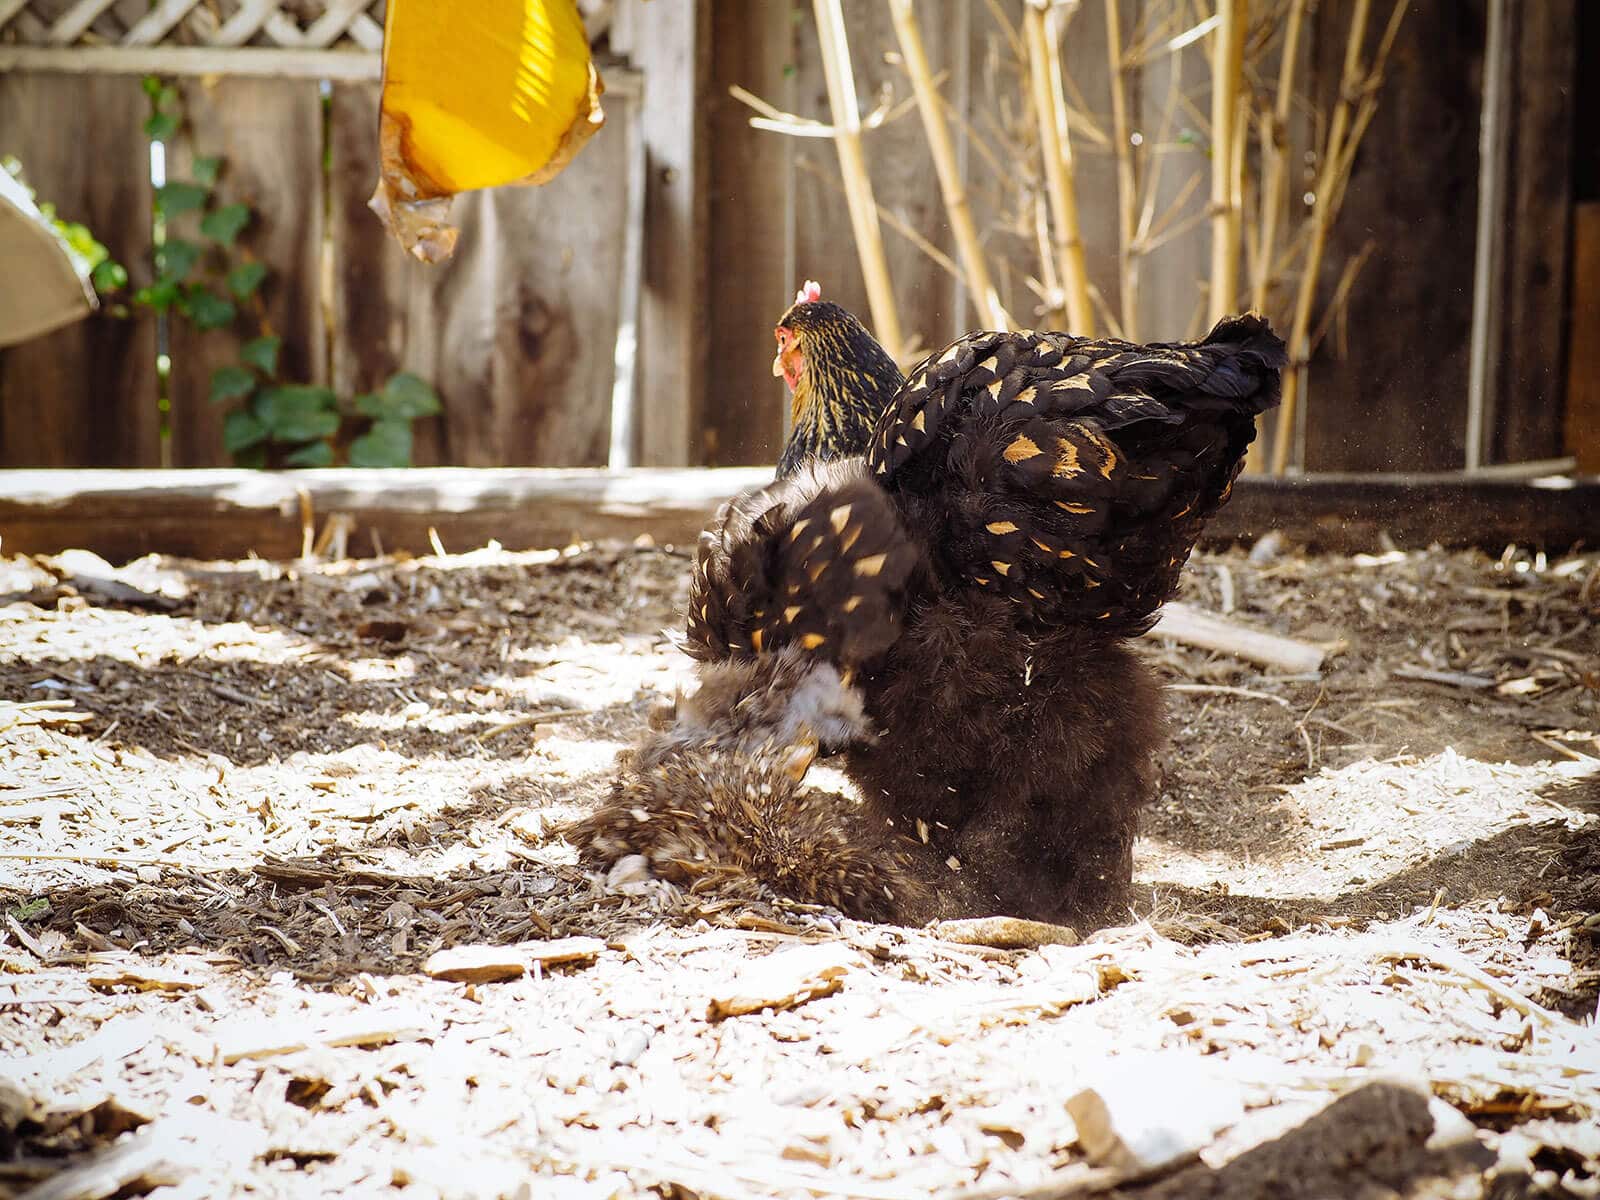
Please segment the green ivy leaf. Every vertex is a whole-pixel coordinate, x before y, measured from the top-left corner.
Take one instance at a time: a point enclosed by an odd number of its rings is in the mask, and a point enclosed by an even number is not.
[[[128,285],[128,277],[125,268],[114,260],[106,259],[97,264],[93,269],[91,279],[96,291],[103,293],[114,292]]]
[[[226,365],[213,372],[210,383],[209,402],[216,403],[240,399],[250,395],[255,389],[257,381],[256,376],[248,368],[237,365]]]
[[[231,301],[217,295],[202,285],[191,285],[186,289],[184,310],[199,329],[206,330],[222,328],[232,323],[235,318],[237,310]]]
[[[233,457],[236,465],[243,468],[261,469],[267,467],[267,446],[264,442],[234,453]]]
[[[133,302],[137,305],[149,307],[158,312],[165,312],[174,307],[182,305],[183,297],[178,285],[173,281],[163,279],[151,286],[138,289],[133,296]]]
[[[223,160],[220,156],[202,156],[195,159],[192,165],[192,174],[195,181],[208,188],[212,188],[216,184]]]
[[[331,389],[307,385],[285,385],[265,390],[258,394],[254,410],[275,441],[298,443],[330,436],[336,432],[340,423],[339,414],[335,411],[336,395]]]
[[[156,212],[166,217],[173,217],[185,212],[196,210],[203,206],[209,194],[209,190],[196,184],[185,182],[172,182],[155,189]]]
[[[241,359],[247,364],[254,367],[264,376],[271,377],[276,374],[279,353],[282,339],[276,335],[264,335],[245,343],[240,349]]]
[[[233,203],[214,210],[203,218],[200,228],[203,235],[224,246],[232,246],[239,232],[250,222],[251,214],[248,205],[241,203]]]
[[[239,299],[246,299],[255,292],[267,275],[268,269],[264,263],[258,261],[241,263],[229,270],[226,279],[229,290]]]
[[[159,96],[164,85],[158,76],[150,75],[144,77],[141,81],[141,88],[147,96],[153,100]]]
[[[355,400],[358,411],[379,420],[411,420],[436,414],[442,410],[439,399],[431,387],[416,374],[403,372],[393,376],[379,393],[364,394]]]
[[[176,87],[172,85],[165,85],[160,87],[153,97],[156,107],[160,109],[169,108],[179,103],[180,99],[179,93]]]
[[[412,431],[408,420],[376,420],[369,431],[353,440],[349,452],[349,465],[357,467],[405,467],[411,464],[413,441]]]
[[[186,278],[202,253],[201,245],[182,239],[169,239],[156,250],[156,266],[163,280],[179,283]]]
[[[149,141],[164,142],[169,140],[177,133],[180,123],[178,117],[168,113],[156,112],[147,118],[143,124],[143,130]]]
[[[258,418],[246,409],[228,413],[224,421],[223,432],[223,443],[225,450],[236,455],[239,451],[264,443],[268,436],[268,431]]]
[[[306,444],[287,456],[284,461],[289,466],[311,468],[332,466],[334,457],[332,447],[328,442],[319,440]]]

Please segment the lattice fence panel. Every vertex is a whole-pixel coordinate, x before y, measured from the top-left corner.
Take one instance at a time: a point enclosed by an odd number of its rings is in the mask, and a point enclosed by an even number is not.
[[[384,0],[159,0],[154,4],[127,4],[112,0],[0,0],[0,42],[12,46],[109,48],[178,47],[260,48],[379,51],[382,41]]]

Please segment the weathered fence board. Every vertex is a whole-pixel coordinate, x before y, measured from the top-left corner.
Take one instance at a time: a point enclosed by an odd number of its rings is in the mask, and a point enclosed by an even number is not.
[[[795,23],[787,6],[723,1],[714,6],[712,79],[708,98],[710,141],[709,252],[713,265],[708,280],[710,362],[708,366],[703,448],[707,465],[775,461],[784,435],[785,388],[769,371],[776,347],[770,330],[799,285],[791,241],[795,222],[794,139],[749,128],[750,109],[727,93],[736,84],[783,109],[791,106]]]
[[[607,93],[605,129],[562,174],[543,188],[506,188],[459,196],[452,212],[462,231],[453,257],[437,267],[416,263],[389,237],[365,205],[377,175],[375,126],[378,89],[367,84],[334,87],[331,118],[332,309],[338,334],[333,345],[333,382],[342,395],[377,389],[395,370],[412,370],[432,383],[444,403],[442,417],[418,425],[414,460],[420,464],[589,466],[607,463],[616,346],[624,286],[625,240],[637,100],[630,88]]]
[[[320,288],[323,227],[322,106],[316,82],[223,78],[184,82],[181,88],[185,126],[166,159],[169,180],[191,180],[195,156],[221,155],[224,160],[215,195],[219,203],[244,202],[251,206],[251,219],[228,258],[232,263],[254,258],[271,269],[254,300],[239,303],[239,316],[231,328],[202,331],[180,318],[172,320],[169,337],[172,464],[185,467],[221,465],[231,461],[221,439],[225,408],[209,402],[210,379],[217,367],[239,362],[239,345],[264,332],[283,338],[278,371],[282,382],[320,384],[326,381],[327,335]],[[200,241],[197,214],[179,216],[168,233]]]
[[[1567,446],[1577,458],[1580,470],[1600,473],[1600,201],[1591,201],[1577,205],[1574,216],[1572,315],[1569,333],[1568,384],[1565,430]]]
[[[705,132],[706,90],[711,73],[710,0],[678,0],[672,4],[619,0],[612,30],[613,43],[644,76],[645,95],[640,120],[646,155],[644,273],[638,328],[639,372],[638,424],[634,460],[642,465],[682,465],[702,460],[698,434],[704,412],[707,365],[707,238],[709,149]],[[597,137],[582,155],[586,158],[603,139]]]
[[[1572,203],[1572,162],[1558,148],[1572,145],[1574,111],[1573,90],[1577,60],[1576,0],[1542,0],[1537,4],[1512,6],[1516,40],[1509,176],[1499,405],[1494,457],[1504,461],[1535,460],[1561,454],[1565,359],[1560,352],[1567,315]]]
[[[1480,90],[1476,75],[1483,56],[1483,0],[1463,0],[1452,5],[1411,5],[1396,43],[1379,105],[1360,152],[1338,223],[1331,234],[1318,296],[1320,307],[1331,301],[1343,264],[1371,238],[1378,244],[1359,278],[1347,337],[1330,337],[1313,357],[1306,411],[1306,467],[1310,470],[1436,470],[1460,467],[1464,461],[1470,325],[1473,300],[1473,256]],[[1328,106],[1337,94],[1351,3],[1322,4],[1314,21],[1316,74],[1313,95]],[[1381,33],[1390,5],[1375,5],[1368,54]]]
[[[76,324],[0,352],[0,466],[159,466],[161,462],[154,320],[117,318],[103,311]],[[0,74],[0,154],[16,155],[41,202],[54,203],[61,218],[85,223],[127,269],[133,288],[149,282],[150,198],[147,144],[140,127],[148,109],[137,78],[124,76],[78,77],[30,73]]]

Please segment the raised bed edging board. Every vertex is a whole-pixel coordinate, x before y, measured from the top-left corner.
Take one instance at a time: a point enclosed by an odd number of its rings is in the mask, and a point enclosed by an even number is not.
[[[448,551],[460,552],[496,540],[509,549],[563,545],[578,538],[650,536],[660,543],[691,543],[716,505],[740,489],[771,480],[771,467],[711,469],[341,469],[271,472],[231,469],[179,471],[0,471],[0,553],[52,553],[82,547],[118,563],[152,552],[203,558],[291,558],[300,555],[307,518],[319,532],[336,512],[354,521],[349,552],[364,556],[377,548],[429,553],[431,528]],[[1510,542],[1555,551],[1600,543],[1600,479],[1524,482],[1442,475],[1279,478],[1240,478],[1232,499],[1208,529],[1207,542],[1251,541],[1274,529],[1314,548],[1342,551],[1373,549],[1384,531],[1400,546],[1480,546],[1494,552]]]

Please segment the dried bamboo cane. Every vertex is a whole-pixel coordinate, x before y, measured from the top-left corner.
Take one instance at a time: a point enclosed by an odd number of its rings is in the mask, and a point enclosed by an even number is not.
[[[1272,276],[1270,265],[1276,257],[1279,219],[1285,203],[1288,180],[1287,130],[1292,109],[1295,70],[1298,64],[1300,31],[1307,0],[1290,0],[1286,23],[1269,138],[1263,138],[1263,156],[1265,160],[1265,182],[1261,197],[1261,225],[1258,242],[1261,268],[1254,282],[1251,307],[1258,311],[1264,311]]]
[[[1128,122],[1122,36],[1120,24],[1120,0],[1106,0],[1105,4],[1113,129],[1112,139],[1117,170],[1117,192],[1119,241],[1118,254],[1120,305],[1122,336],[1130,340],[1137,340],[1137,260],[1134,253],[1135,229],[1135,210],[1138,200],[1138,191]]]
[[[1068,319],[1074,333],[1087,336],[1094,333],[1094,320],[1077,209],[1070,144],[1060,88],[1051,88],[1049,38],[1045,13],[1035,0],[1030,0],[1025,15],[1025,35],[1028,47],[1033,98],[1053,219],[1053,242],[1060,274],[1064,285]]]
[[[813,0],[834,131],[834,137],[854,235],[866,285],[876,336],[897,356],[905,346],[890,282],[872,187],[862,151],[860,132],[861,124],[845,26],[839,0]]]
[[[1261,138],[1265,179],[1261,194],[1261,225],[1257,242],[1256,269],[1252,290],[1251,309],[1264,313],[1274,274],[1273,265],[1277,252],[1279,220],[1286,202],[1288,175],[1287,130],[1293,102],[1294,75],[1298,64],[1300,34],[1306,0],[1290,0],[1280,61],[1274,108],[1267,134]],[[1252,475],[1265,469],[1265,446],[1259,438],[1250,445],[1245,470]]]
[[[1315,187],[1315,200],[1310,219],[1310,234],[1288,341],[1289,370],[1285,378],[1271,468],[1276,476],[1285,472],[1310,354],[1310,320],[1326,239],[1354,163],[1354,149],[1370,120],[1371,98],[1403,18],[1406,0],[1397,0],[1371,68],[1363,69],[1360,57],[1372,0],[1355,0],[1340,83],[1340,95],[1332,117]],[[1352,114],[1360,100],[1362,107],[1352,130]]]
[[[891,0],[890,8],[906,70],[910,77],[946,208],[963,267],[965,283],[984,324],[991,329],[1005,329],[1010,326],[990,278],[970,210],[956,155],[932,76],[912,0]]]
[[[1236,170],[1237,111],[1240,101],[1244,34],[1248,23],[1248,0],[1218,0],[1218,24],[1212,35],[1213,76],[1211,93],[1212,173],[1211,213],[1212,229],[1209,315],[1212,323],[1231,313],[1237,296],[1240,249],[1240,212]]]

